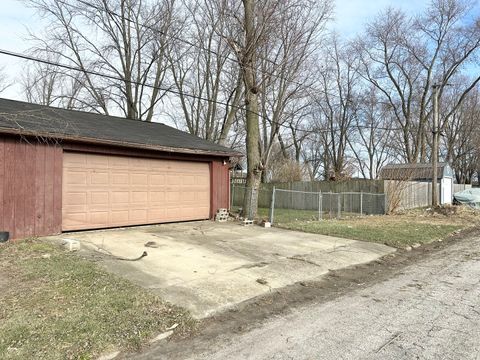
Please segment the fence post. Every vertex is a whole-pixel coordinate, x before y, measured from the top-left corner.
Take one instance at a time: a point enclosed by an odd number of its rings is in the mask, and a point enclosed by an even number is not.
[[[361,191],[360,196],[360,214],[362,217],[363,213],[363,191]]]
[[[332,199],[332,193],[330,190],[329,195],[329,217],[331,220],[333,216]]]
[[[271,224],[273,224],[274,219],[274,215],[275,199],[275,186],[273,186],[272,190],[272,194],[270,210],[270,219],[269,219]]]
[[[235,185],[233,182],[231,188],[232,188],[230,196],[231,196],[231,202],[230,209],[233,209],[234,203],[235,189]]]
[[[250,196],[249,203],[249,213],[247,217],[248,220],[253,220],[252,217],[252,206],[254,194],[254,187],[251,188],[247,187],[247,191],[248,191]]]
[[[322,200],[322,194],[320,191],[318,194],[319,198],[318,203],[319,201],[319,220],[322,220],[323,215]]]
[[[341,204],[342,206],[341,197],[341,193],[336,194],[338,195],[338,199],[337,214],[337,219],[340,219],[341,217]]]

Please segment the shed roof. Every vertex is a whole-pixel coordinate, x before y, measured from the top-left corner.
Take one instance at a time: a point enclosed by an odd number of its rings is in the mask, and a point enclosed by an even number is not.
[[[159,123],[141,121],[80,111],[69,110],[7,99],[0,99],[0,133],[27,135],[64,140],[71,140],[111,145],[117,145],[143,149],[147,149],[172,152],[211,155],[218,156],[240,156],[241,153],[163,124]]]
[[[431,180],[433,177],[433,168],[431,163],[417,163],[413,164],[389,164],[383,167],[380,172],[380,178],[386,180]],[[452,172],[450,166],[446,163],[438,163],[437,170],[438,175],[438,179],[440,179],[448,176],[452,176]]]

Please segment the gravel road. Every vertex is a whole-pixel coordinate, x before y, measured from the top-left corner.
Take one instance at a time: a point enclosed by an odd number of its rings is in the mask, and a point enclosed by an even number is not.
[[[403,269],[394,276],[382,282],[352,291],[332,301],[296,308],[287,314],[271,318],[252,330],[241,334],[225,334],[204,342],[201,347],[196,347],[186,352],[184,348],[178,358],[189,359],[383,359],[480,359],[480,237],[460,240]],[[166,358],[158,352],[153,351],[143,354],[142,359],[159,359]]]

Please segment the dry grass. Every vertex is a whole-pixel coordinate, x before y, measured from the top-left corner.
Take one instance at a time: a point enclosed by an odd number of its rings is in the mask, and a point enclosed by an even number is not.
[[[409,245],[428,243],[435,240],[440,240],[457,231],[480,224],[480,212],[465,207],[449,206],[435,210],[427,209],[418,209],[392,215],[355,217],[338,220],[332,220],[314,221],[303,219],[303,212],[297,219],[289,213],[278,214],[276,226],[288,229],[307,232],[373,242],[383,243],[387,245],[402,248]]]
[[[124,280],[104,271],[92,262],[66,252],[56,246],[36,241],[27,241],[0,246],[0,305],[0,359],[92,359],[103,353],[120,349],[134,350],[139,348],[144,342],[176,323],[178,332],[189,332],[196,323],[185,310],[166,303],[152,294]]]

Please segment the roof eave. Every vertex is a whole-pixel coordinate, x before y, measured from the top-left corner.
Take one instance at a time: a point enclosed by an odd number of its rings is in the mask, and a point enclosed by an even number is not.
[[[113,145],[139,149],[179,153],[185,154],[202,155],[222,157],[243,157],[243,154],[237,151],[213,151],[198,149],[153,145],[118,141],[105,139],[99,139],[88,137],[58,134],[54,134],[47,132],[42,132],[0,127],[0,133],[12,135],[29,136],[47,139],[82,142],[94,144],[109,145]]]

